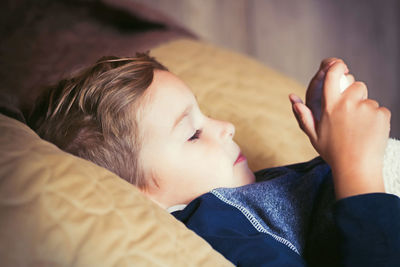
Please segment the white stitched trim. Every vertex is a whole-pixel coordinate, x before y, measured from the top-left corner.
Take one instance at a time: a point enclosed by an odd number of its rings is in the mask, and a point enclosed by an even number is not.
[[[257,231],[268,234],[274,238],[276,240],[281,243],[285,245],[295,252],[300,255],[300,254],[295,246],[289,241],[282,237],[276,235],[272,233],[265,229],[257,219],[244,207],[240,205],[234,203],[227,199],[222,195],[214,189],[210,192],[213,194],[222,201],[236,208],[247,218]]]

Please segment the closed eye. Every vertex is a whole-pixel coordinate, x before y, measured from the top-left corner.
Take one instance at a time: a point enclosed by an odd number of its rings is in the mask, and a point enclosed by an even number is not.
[[[202,130],[196,130],[194,134],[188,139],[188,141],[193,142],[197,140],[197,138],[198,140],[202,132]]]

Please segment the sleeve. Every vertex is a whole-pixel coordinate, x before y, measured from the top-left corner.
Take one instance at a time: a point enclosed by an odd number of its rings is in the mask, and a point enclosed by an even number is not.
[[[340,240],[341,266],[400,266],[400,198],[394,195],[382,193],[370,193],[351,197],[340,200],[334,205],[334,214],[336,226],[340,235]]]

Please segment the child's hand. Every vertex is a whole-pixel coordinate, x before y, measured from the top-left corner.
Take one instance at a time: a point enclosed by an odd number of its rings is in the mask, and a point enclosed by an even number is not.
[[[348,72],[347,67],[341,60],[337,60],[333,63],[328,63],[325,80],[323,84],[321,110],[321,118],[319,122],[314,119],[311,109],[302,103],[301,99],[293,95],[290,96],[292,106],[301,129],[306,133],[314,147],[324,160],[331,166],[335,183],[336,195],[338,199],[359,194],[375,192],[384,192],[382,175],[383,157],[389,135],[390,125],[390,110],[380,106],[376,101],[367,98],[367,87],[362,82],[355,82],[345,91],[341,94],[339,88],[339,81],[341,76]],[[318,73],[313,80],[318,80]]]
[[[341,59],[335,58],[327,58],[322,61],[319,69],[315,75],[312,79],[307,89],[306,96],[306,104],[311,110],[315,120],[319,121],[321,117],[321,103],[323,87],[324,82],[327,71],[332,64]],[[345,76],[349,85],[350,85],[355,81],[353,76],[349,72],[346,68]]]

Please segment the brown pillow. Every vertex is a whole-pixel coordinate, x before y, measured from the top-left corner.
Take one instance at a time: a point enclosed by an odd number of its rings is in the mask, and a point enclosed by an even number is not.
[[[53,145],[40,139],[35,133],[24,124],[0,114],[0,191],[0,257],[2,266],[232,266],[227,260],[211,248],[208,244],[165,211],[154,204],[133,186],[105,169],[85,160],[76,157],[62,151]]]

